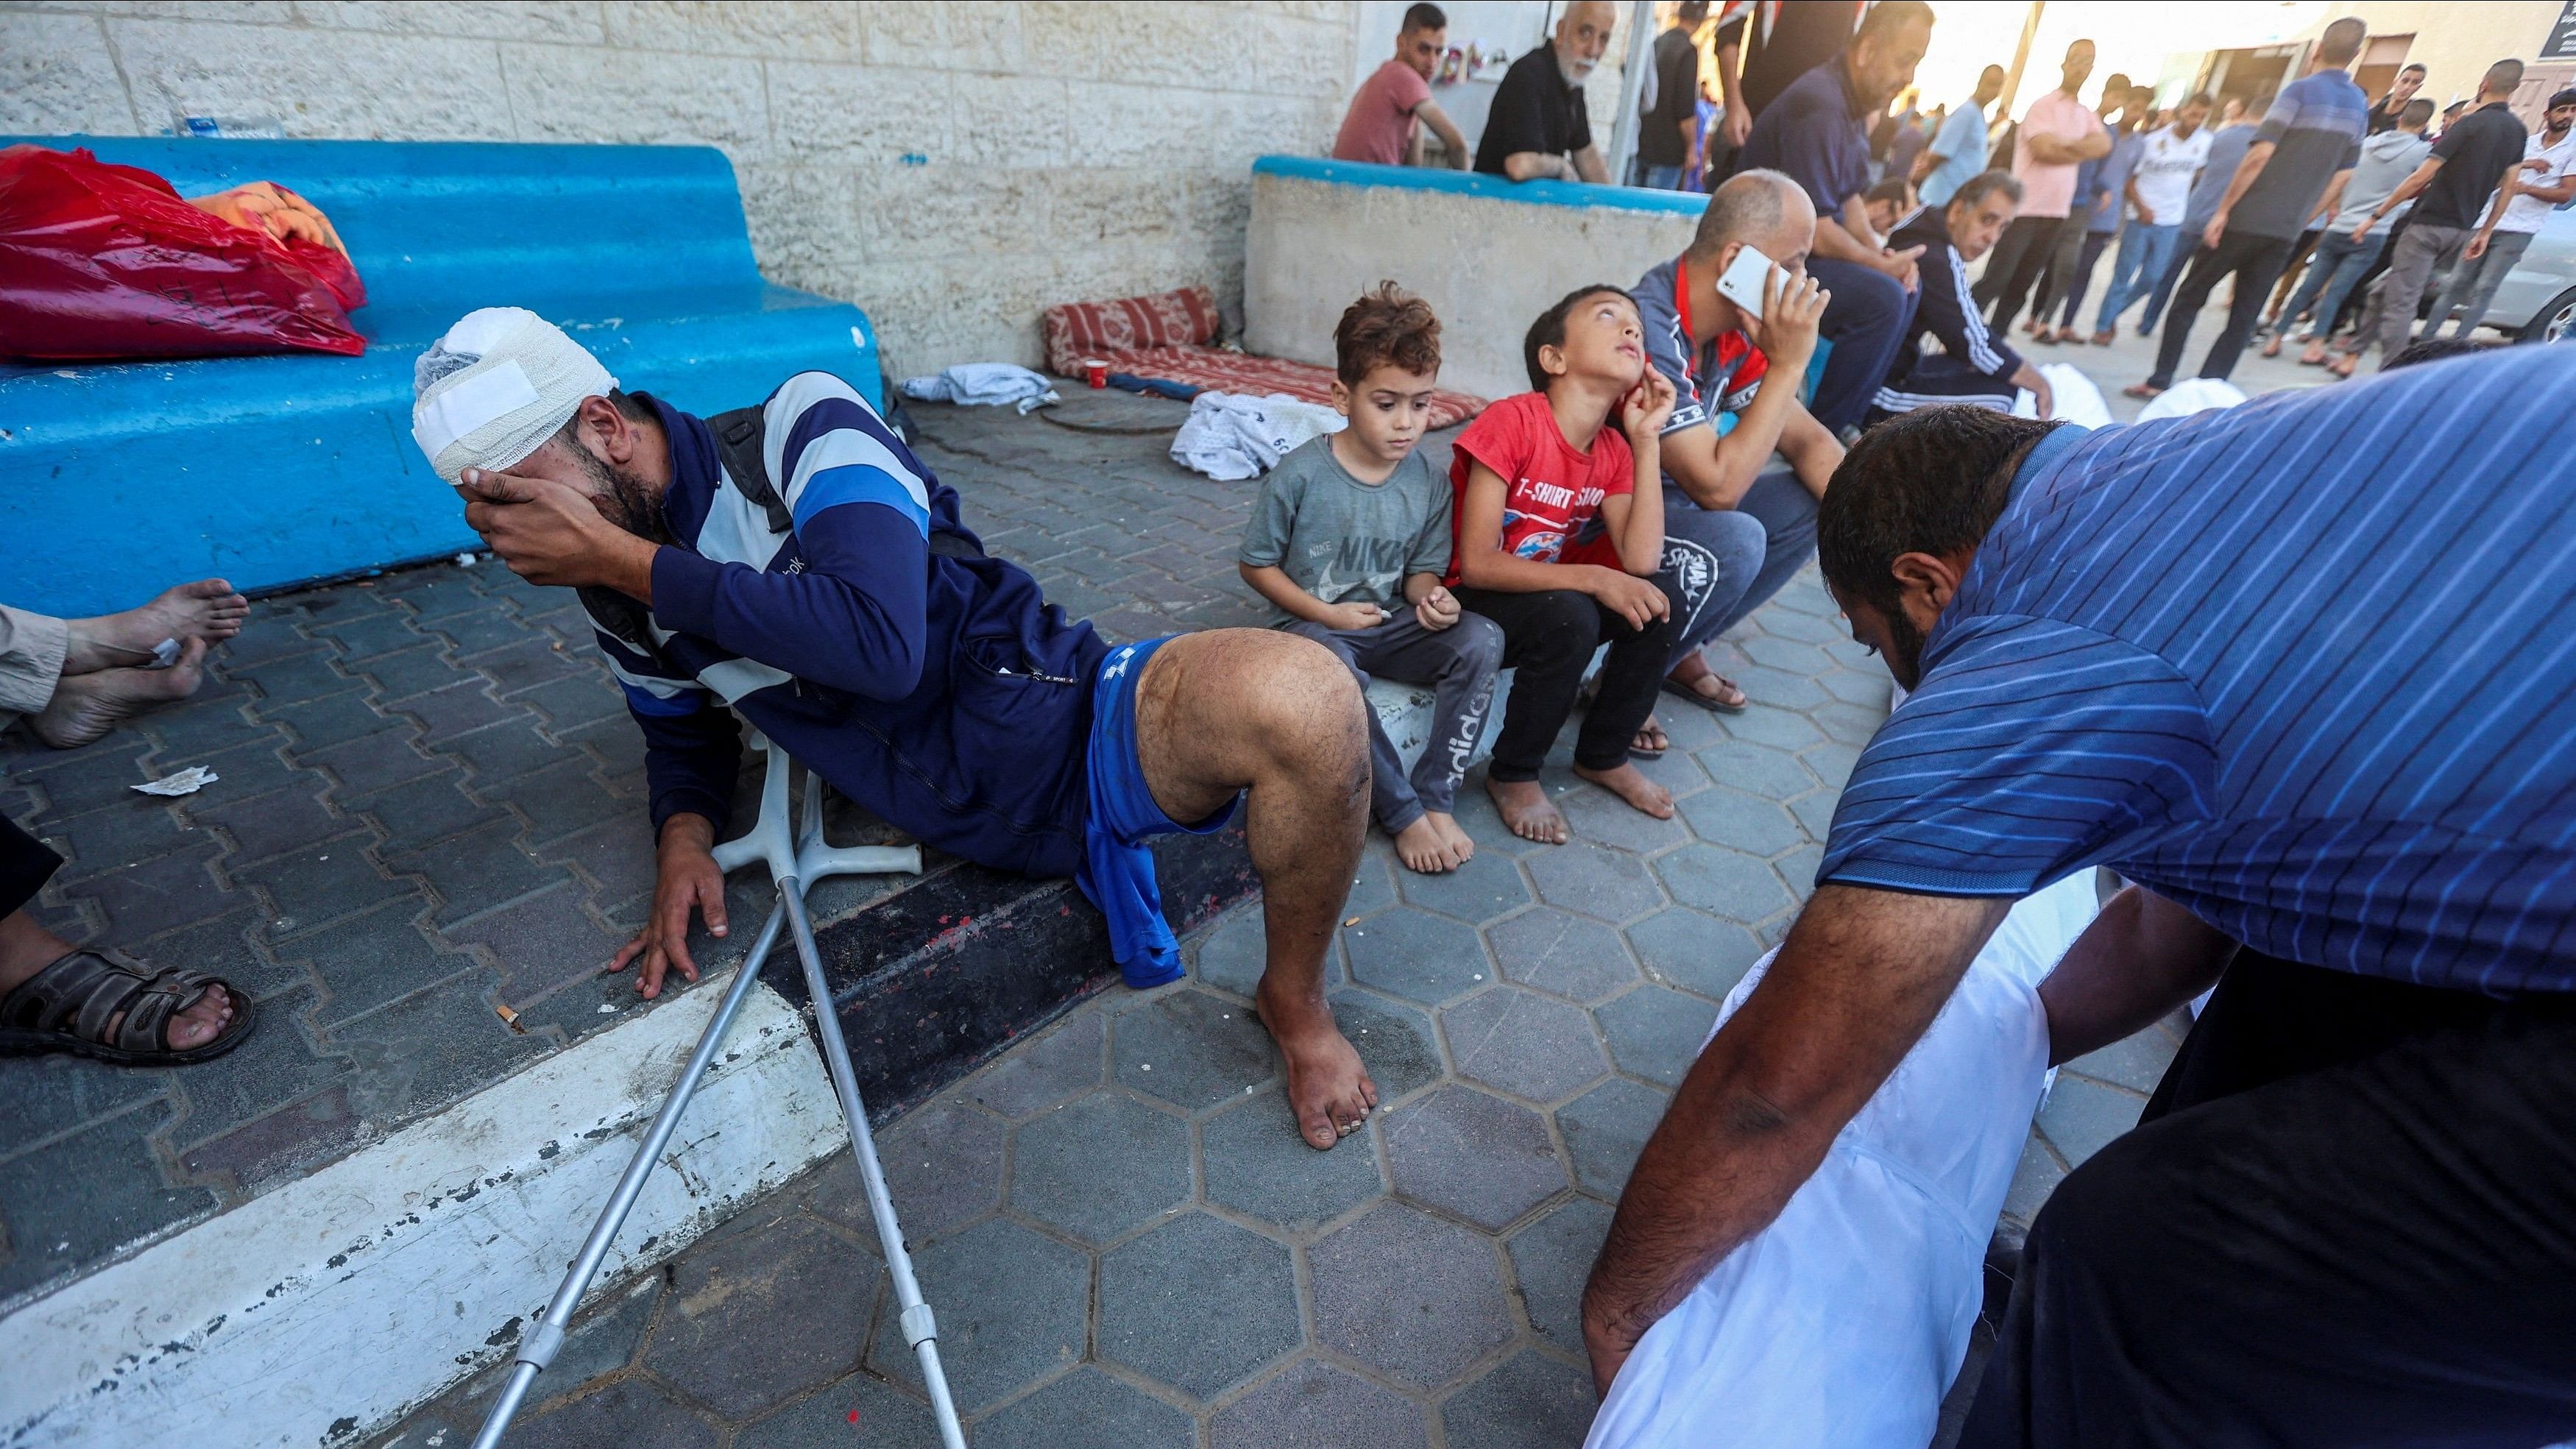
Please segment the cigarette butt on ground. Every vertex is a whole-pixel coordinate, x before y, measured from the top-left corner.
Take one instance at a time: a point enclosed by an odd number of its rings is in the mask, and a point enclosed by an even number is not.
[[[496,1013],[511,1030],[524,1034],[525,1029],[518,1024],[518,1013],[506,1003],[496,1005]]]

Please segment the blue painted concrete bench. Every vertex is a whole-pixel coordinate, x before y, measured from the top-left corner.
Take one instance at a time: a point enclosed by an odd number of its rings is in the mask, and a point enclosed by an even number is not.
[[[262,178],[298,190],[334,220],[367,286],[371,303],[351,316],[371,345],[362,358],[306,354],[99,365],[0,365],[0,470],[13,535],[27,545],[0,553],[0,601],[71,616],[131,605],[173,580],[219,573],[243,588],[270,589],[474,548],[455,499],[420,458],[409,434],[413,358],[457,317],[480,305],[524,305],[567,327],[631,390],[649,390],[691,410],[714,411],[758,401],[790,372],[813,367],[838,372],[881,403],[874,328],[857,307],[765,282],[756,269],[732,166],[713,148],[132,138],[28,137],[48,147],[89,146],[105,161],[151,169],[191,196]]]

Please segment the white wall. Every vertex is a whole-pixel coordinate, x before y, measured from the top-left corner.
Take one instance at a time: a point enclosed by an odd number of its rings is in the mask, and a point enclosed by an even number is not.
[[[1354,75],[1354,6],[1345,0],[1212,6],[1169,3],[804,3],[487,0],[238,0],[217,4],[63,0],[0,9],[0,134],[160,134],[179,116],[279,117],[292,138],[711,143],[735,161],[762,270],[774,280],[850,300],[871,313],[897,376],[970,360],[1040,361],[1036,316],[1044,305],[1207,283],[1231,306],[1239,299],[1252,158],[1273,151],[1320,156],[1329,147]]]

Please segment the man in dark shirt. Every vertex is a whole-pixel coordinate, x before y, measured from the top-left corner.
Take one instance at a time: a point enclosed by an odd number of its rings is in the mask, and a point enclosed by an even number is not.
[[[1738,169],[1778,169],[1806,190],[1817,213],[1809,271],[1832,295],[1820,330],[1832,349],[1809,402],[1812,415],[1832,433],[1857,427],[1904,336],[1914,308],[1919,249],[1891,251],[1867,219],[1865,196],[1870,187],[1867,125],[1911,79],[1931,39],[1932,10],[1917,0],[1888,0],[1872,8],[1845,52],[1810,70],[1761,113],[1738,160]]]
[[[1679,190],[1696,140],[1696,111],[1699,83],[1699,57],[1694,35],[1707,16],[1708,0],[1687,0],[1676,9],[1675,23],[1655,39],[1651,60],[1651,101],[1641,100],[1634,183],[1654,189]]]
[[[2038,417],[2047,418],[2054,409],[2050,384],[2000,336],[1990,331],[1971,293],[1966,267],[1986,254],[2013,218],[2023,187],[2006,171],[1987,171],[1963,184],[1944,208],[1923,207],[1895,230],[1894,243],[1922,247],[1920,302],[1906,341],[1928,334],[1940,341],[1941,351],[1926,353],[1917,345],[1900,347],[1872,405],[1870,423],[1929,406],[1964,404],[2010,414],[2022,389],[2033,392]]]
[[[2329,25],[2321,37],[2311,73],[2281,90],[2198,241],[2202,245],[2175,296],[2160,339],[2156,369],[2146,381],[2123,390],[2133,398],[2152,398],[2171,386],[2196,316],[2221,278],[2235,276],[2229,319],[2207,355],[2199,377],[2227,378],[2251,335],[2266,296],[2288,260],[2302,230],[2324,193],[2355,166],[2367,128],[2367,99],[2347,74],[2366,36],[2365,22],[2348,16]]]
[[[1739,149],[1749,138],[1751,124],[1800,77],[1839,54],[1853,39],[1864,8],[1860,0],[1747,0],[1726,7],[1715,41],[1721,84],[1727,86],[1728,125],[1741,127],[1728,137]]]
[[[2352,233],[2357,241],[2392,210],[2421,195],[2395,245],[2375,304],[2383,368],[2405,347],[2424,291],[2437,264],[2455,263],[2494,190],[2522,160],[2528,133],[2508,107],[2524,73],[2521,60],[2507,59],[2492,64],[2481,82],[2478,108],[2445,130],[2425,160]],[[2355,353],[2367,347],[2371,330],[2366,326],[2356,337]],[[2351,364],[2338,362],[2337,371],[2346,371]]]
[[[1550,44],[1527,53],[1512,64],[1494,94],[1477,153],[1475,171],[1521,181],[1536,179],[1578,180],[1599,184],[1609,180],[1606,164],[1591,136],[1582,85],[1606,50],[1615,22],[1615,7],[1604,0],[1577,0],[1560,15]]]
[[[2425,65],[2414,63],[2406,66],[2400,71],[2390,91],[2373,105],[2369,113],[2369,133],[2375,136],[2397,128],[2401,114],[2422,86],[2428,74]]]

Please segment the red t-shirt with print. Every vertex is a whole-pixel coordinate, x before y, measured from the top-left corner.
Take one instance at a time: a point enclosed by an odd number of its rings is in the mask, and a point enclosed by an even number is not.
[[[1627,441],[1614,424],[1604,423],[1588,451],[1575,449],[1562,435],[1544,393],[1528,392],[1490,405],[1459,437],[1452,452],[1453,550],[1445,582],[1454,587],[1461,579],[1456,530],[1464,526],[1465,498],[1473,462],[1482,462],[1508,483],[1499,547],[1519,557],[1542,563],[1558,563],[1597,513],[1603,498],[1633,491],[1633,457]]]

